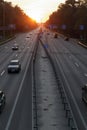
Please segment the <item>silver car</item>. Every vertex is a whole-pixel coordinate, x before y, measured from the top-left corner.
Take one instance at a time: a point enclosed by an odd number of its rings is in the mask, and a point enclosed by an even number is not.
[[[8,73],[11,73],[20,72],[21,68],[21,64],[20,64],[19,60],[11,60],[8,66]]]

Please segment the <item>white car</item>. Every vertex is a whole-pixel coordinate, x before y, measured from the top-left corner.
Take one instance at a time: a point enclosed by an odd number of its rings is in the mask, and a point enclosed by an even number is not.
[[[8,66],[8,73],[11,73],[20,72],[21,68],[21,64],[20,64],[19,60],[11,60]]]

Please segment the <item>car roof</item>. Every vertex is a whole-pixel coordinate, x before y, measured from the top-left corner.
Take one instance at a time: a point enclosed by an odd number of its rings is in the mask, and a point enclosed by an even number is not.
[[[19,62],[18,58],[17,60],[13,60],[9,61],[12,63],[13,62]]]

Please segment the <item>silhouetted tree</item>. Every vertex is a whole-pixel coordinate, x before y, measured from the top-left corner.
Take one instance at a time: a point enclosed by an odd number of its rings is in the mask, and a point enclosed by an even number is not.
[[[37,26],[37,23],[30,18],[30,17],[26,15],[22,9],[18,6],[17,5],[14,7],[13,7],[11,2],[7,2],[2,0],[0,0],[0,24],[1,28],[3,26],[8,26],[12,24],[14,24],[16,26],[16,30],[19,31],[23,31],[34,28]],[[3,25],[3,20],[4,20],[4,24]],[[4,16],[4,19],[3,18]]]
[[[62,31],[62,33],[70,34],[72,36],[77,37],[81,36],[80,35],[82,31],[84,36],[84,32],[86,36],[87,34],[87,0],[66,0],[65,3],[61,3],[58,7],[57,11],[53,12],[50,16],[49,19],[46,23],[47,26],[53,24],[57,25],[60,28],[57,30]],[[66,25],[66,29],[64,31],[61,27],[63,24]],[[80,26],[83,26],[83,30],[80,30]]]

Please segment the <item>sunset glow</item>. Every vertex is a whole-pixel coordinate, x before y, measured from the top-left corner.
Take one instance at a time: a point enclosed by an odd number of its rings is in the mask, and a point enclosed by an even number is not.
[[[34,9],[33,10],[29,10],[25,12],[32,18],[38,22],[41,22],[43,18],[44,10],[41,9],[40,11],[39,9],[34,7]]]
[[[48,19],[50,14],[54,11],[58,9],[58,5],[61,3],[63,3],[66,1],[64,0],[5,0],[8,1],[12,2],[13,5],[17,5],[23,9],[25,13],[38,22],[44,22]]]

